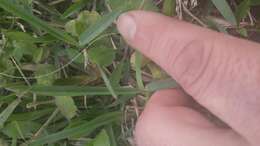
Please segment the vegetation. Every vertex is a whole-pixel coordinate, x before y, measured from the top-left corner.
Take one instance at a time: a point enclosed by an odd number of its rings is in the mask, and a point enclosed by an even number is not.
[[[160,68],[127,45],[117,31],[114,23],[119,15],[124,12],[135,9],[141,9],[160,12],[171,17],[176,16],[181,19],[228,34],[259,41],[259,13],[257,9],[260,4],[260,0],[184,0],[180,1],[170,0],[59,0],[0,0],[0,93],[0,145],[30,145],[34,146],[47,145],[53,146],[64,145],[105,146],[126,146],[134,145],[132,135],[135,122],[151,93],[157,90],[178,86],[175,82],[166,75]]]

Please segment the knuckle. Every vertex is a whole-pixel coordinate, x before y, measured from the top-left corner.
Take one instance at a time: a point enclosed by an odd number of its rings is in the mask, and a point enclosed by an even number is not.
[[[172,67],[173,73],[177,81],[181,84],[183,88],[191,94],[193,95],[195,94],[199,94],[204,87],[203,84],[208,84],[209,80],[203,78],[208,75],[209,71],[208,70],[210,61],[211,61],[213,49],[215,48],[214,42],[207,42],[200,40],[194,40],[185,45],[180,47],[179,52],[176,57],[167,59],[170,61],[169,65],[172,64],[171,69]]]

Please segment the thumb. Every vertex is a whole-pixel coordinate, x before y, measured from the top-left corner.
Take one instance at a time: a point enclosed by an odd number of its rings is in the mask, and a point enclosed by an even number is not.
[[[229,129],[220,128],[210,122],[202,115],[198,112],[194,110],[190,107],[190,101],[187,95],[180,90],[174,90],[171,89],[167,90],[158,91],[152,96],[137,123],[135,131],[135,139],[138,146],[247,146],[249,145],[243,138],[233,131]]]

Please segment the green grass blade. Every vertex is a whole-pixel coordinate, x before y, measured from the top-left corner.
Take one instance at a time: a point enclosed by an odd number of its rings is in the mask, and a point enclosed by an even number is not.
[[[236,25],[237,25],[237,21],[235,16],[231,8],[226,0],[211,0],[216,7],[225,19],[231,23],[231,24]]]
[[[106,88],[108,87],[97,87],[91,86],[93,87],[87,86],[62,86],[52,86],[38,85],[34,85],[29,89],[27,86],[23,85],[14,85],[11,84],[2,86],[4,88],[11,91],[15,91],[20,92],[25,90],[29,90],[27,91],[33,93],[40,95],[51,96],[107,96],[111,95],[110,91]],[[137,89],[129,87],[116,87],[114,89],[118,96],[119,95],[134,95],[138,93],[141,93],[141,91]]]
[[[113,128],[112,123],[110,126],[109,124],[106,128],[107,133],[110,139],[110,145],[113,146],[117,146],[117,142]]]
[[[98,66],[99,69],[102,77],[104,81],[107,88],[111,94],[116,100],[117,96],[117,95],[115,91],[111,85],[110,81],[107,76],[106,74],[100,66]]]
[[[168,16],[174,16],[175,14],[176,4],[176,0],[164,0],[163,7],[162,11],[164,12],[162,13]]]
[[[139,89],[144,89],[144,86],[142,78],[142,73],[141,69],[142,65],[142,59],[143,57],[141,53],[136,51],[135,54],[135,63],[136,77],[137,84]]]
[[[0,97],[0,104],[1,102],[5,103],[9,103],[16,99],[16,95],[14,94],[9,94],[11,95],[1,96]]]
[[[78,1],[77,1],[73,4],[62,14],[62,18],[67,18],[74,14],[75,13],[79,11],[86,5],[88,0],[80,0]]]
[[[75,45],[77,45],[77,43],[74,38],[69,35],[66,33],[62,31],[50,26],[44,21],[31,14],[25,10],[9,0],[0,0],[0,7],[9,12],[19,17],[24,20],[28,23],[29,23],[35,27],[45,31],[58,39],[70,44]]]
[[[210,28],[215,29],[223,33],[228,34],[227,29],[227,28],[217,22],[216,21],[215,19],[211,17],[207,17],[206,19],[207,23]]]
[[[13,112],[17,106],[21,101],[22,100],[18,98],[15,100],[10,104],[8,106],[5,110],[1,112],[0,117],[0,129],[3,128],[4,124],[7,120],[8,118]]]
[[[23,113],[12,114],[8,119],[7,121],[24,121],[28,120],[32,121],[48,115],[51,114],[52,110],[53,112],[53,108],[48,108],[46,109],[35,111]]]
[[[119,112],[112,112],[114,113],[110,113],[102,115],[91,121],[73,128],[66,129],[60,132],[56,133],[41,137],[33,141],[29,146],[37,146],[42,145],[48,143],[52,143],[62,139],[76,135],[87,135],[94,131],[96,129],[100,127],[108,124],[119,120],[121,116],[121,113]]]
[[[161,80],[152,82],[147,85],[146,88],[147,91],[152,92],[159,90],[165,89],[174,88],[178,87],[178,84],[172,79],[167,79],[165,80]]]
[[[12,141],[11,146],[17,146],[17,138],[13,138]]]
[[[122,10],[116,10],[104,16],[94,25],[93,25],[90,27],[80,36],[79,41],[80,46],[84,46],[89,43],[93,40],[98,36],[111,25],[120,14],[121,14]]]

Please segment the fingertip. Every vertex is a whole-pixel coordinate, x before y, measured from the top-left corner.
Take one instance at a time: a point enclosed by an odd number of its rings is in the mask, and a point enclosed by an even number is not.
[[[130,40],[134,39],[136,32],[137,28],[135,19],[134,18],[129,11],[128,13],[124,13],[121,15],[119,17],[117,21],[117,27],[120,33],[126,40]]]
[[[119,17],[117,21],[117,27],[119,32],[127,42],[129,45],[143,53],[145,54],[143,55],[149,56],[149,54],[147,54],[147,48],[152,40],[158,36],[158,32],[163,32],[159,29],[163,27],[158,27],[158,23],[159,21],[161,26],[164,26],[168,23],[165,23],[165,16],[162,15],[157,13],[147,11],[137,10],[133,10],[135,11],[131,11],[121,14]]]

